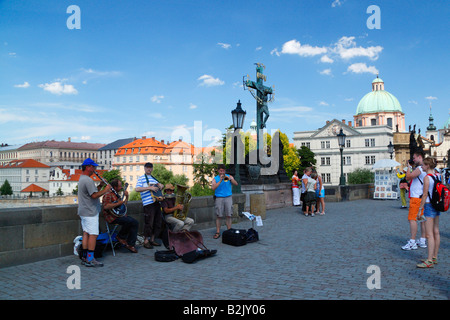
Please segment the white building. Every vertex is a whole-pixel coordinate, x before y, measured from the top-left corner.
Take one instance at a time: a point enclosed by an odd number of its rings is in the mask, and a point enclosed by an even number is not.
[[[404,114],[398,101],[393,95],[384,90],[384,82],[377,77],[372,83],[372,91],[364,96],[358,104],[354,119],[355,123],[337,120],[327,121],[325,126],[313,131],[294,132],[294,147],[299,148],[306,145],[315,155],[317,172],[322,175],[323,183],[331,185],[339,185],[341,170],[341,158],[337,135],[341,129],[346,136],[345,146],[343,150],[343,172],[346,179],[348,174],[358,168],[370,169],[377,160],[389,158],[388,146],[393,140],[393,132],[397,130],[404,130],[405,126]]]
[[[19,160],[14,160],[0,166],[0,187],[7,179],[12,188],[14,196],[24,196],[29,195],[30,192],[37,193],[44,191],[46,193],[49,189],[49,180],[51,167],[32,159],[23,159]]]
[[[53,174],[49,182],[49,196],[56,196],[59,189],[61,189],[63,195],[72,195],[75,188],[76,190],[82,171],[79,169],[63,169],[58,167],[53,170]],[[94,181],[97,186],[101,181],[96,175],[95,175],[90,176]],[[105,170],[95,170],[102,176]]]

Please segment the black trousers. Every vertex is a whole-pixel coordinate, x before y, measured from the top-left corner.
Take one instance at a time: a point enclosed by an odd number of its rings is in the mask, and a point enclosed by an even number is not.
[[[130,246],[135,246],[135,245],[137,238],[138,228],[139,224],[137,220],[131,217],[127,216],[123,217],[120,217],[115,219],[113,223],[121,225],[121,228],[118,234],[118,238],[125,239]]]
[[[158,238],[160,234],[162,222],[161,207],[159,202],[154,202],[154,203],[147,205],[143,207],[144,211],[144,237],[150,237],[154,236],[154,238]]]

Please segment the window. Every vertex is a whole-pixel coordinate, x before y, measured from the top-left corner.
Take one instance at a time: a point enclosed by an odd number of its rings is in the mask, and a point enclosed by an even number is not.
[[[365,156],[365,163],[366,165],[370,165],[375,163],[375,156]]]
[[[321,141],[321,148],[323,149],[327,148],[328,150],[330,147],[330,141]]]
[[[327,166],[331,165],[330,157],[321,157],[321,166]]]
[[[343,159],[343,165],[349,165],[353,164],[351,162],[351,156],[344,156]]]
[[[310,142],[303,142],[302,141],[301,146],[304,146],[310,149]]]
[[[377,125],[377,120],[375,119],[371,119],[371,125],[373,126]]]
[[[350,148],[351,146],[351,140],[350,139],[346,139],[346,148]]]
[[[375,139],[373,138],[371,139],[370,140],[370,146],[373,147],[375,146]]]
[[[387,118],[387,125],[391,127],[392,127],[393,123],[393,119],[391,118]]]
[[[321,176],[322,178],[322,182],[325,183],[331,183],[331,174],[329,173],[322,173]]]

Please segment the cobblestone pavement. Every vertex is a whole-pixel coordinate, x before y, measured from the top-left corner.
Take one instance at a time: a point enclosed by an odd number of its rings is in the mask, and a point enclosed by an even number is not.
[[[326,215],[311,217],[301,216],[299,207],[292,207],[267,211],[267,216],[262,227],[257,227],[261,241],[237,247],[222,244],[221,239],[213,239],[214,229],[201,230],[206,247],[219,251],[214,256],[189,265],[181,261],[162,263],[154,260],[154,250],[140,247],[138,255],[121,248],[114,258],[109,250],[100,260],[106,265],[102,268],[89,268],[82,266],[77,256],[70,256],[0,269],[0,300],[100,300],[104,299],[131,300],[153,299],[162,300],[285,300],[309,299],[320,300],[412,300],[416,299],[435,300],[445,300],[449,299],[450,221],[449,213],[443,213],[440,220],[441,238],[439,264],[432,269],[417,269],[416,265],[420,259],[426,257],[426,249],[407,251],[400,250],[409,238],[409,227],[407,221],[407,210],[400,208],[400,202],[393,200],[367,200],[326,204]],[[69,289],[66,282],[73,272],[66,272],[71,265],[79,267],[81,289]],[[233,226],[246,229],[251,228],[251,222],[247,220]],[[367,288],[378,283],[380,288]]]

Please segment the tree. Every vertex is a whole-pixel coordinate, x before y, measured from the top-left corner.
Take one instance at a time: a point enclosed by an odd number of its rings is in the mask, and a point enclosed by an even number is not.
[[[152,176],[161,183],[165,185],[169,183],[173,184],[174,185],[178,184],[185,185],[187,184],[189,179],[184,175],[174,175],[172,171],[166,169],[164,165],[157,163],[158,164],[154,164],[153,173],[152,171]]]
[[[64,195],[63,190],[62,192],[61,188],[60,186],[56,192],[56,195],[59,196],[60,196]]]
[[[348,172],[347,178],[348,176],[348,184],[358,184],[373,183],[374,181],[374,173],[368,169],[367,169],[358,168],[353,171],[349,173]]]
[[[300,165],[298,169],[300,174],[303,172],[305,168],[314,166],[316,163],[315,155],[309,148],[305,146],[301,146],[301,148],[297,149],[297,153],[300,159]]]
[[[122,177],[121,176],[120,171],[119,169],[115,169],[113,170],[107,171],[102,174],[102,176],[109,184],[112,180],[117,179],[119,179],[122,183],[123,185],[124,183],[124,181]]]
[[[8,180],[6,179],[3,184],[0,188],[0,194],[3,195],[12,195],[13,193],[12,187],[11,186]]]

